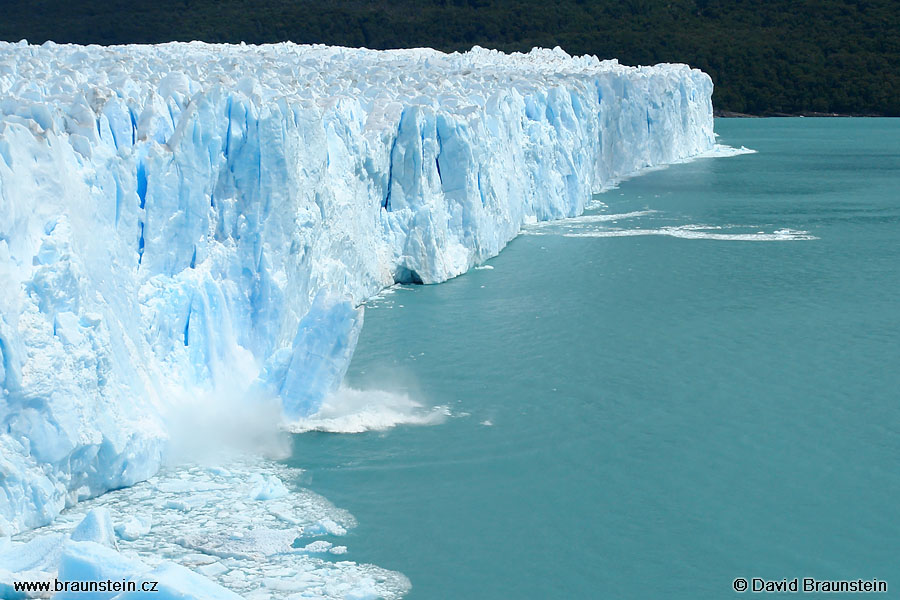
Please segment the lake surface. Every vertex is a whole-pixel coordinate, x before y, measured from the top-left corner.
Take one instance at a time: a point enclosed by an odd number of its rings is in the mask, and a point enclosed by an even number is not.
[[[716,120],[721,143],[757,149],[757,154],[699,161],[650,172],[600,196],[590,218],[530,228],[484,268],[440,285],[403,288],[372,302],[347,381],[354,388],[406,392],[426,406],[446,405],[451,415],[440,424],[350,435],[310,433],[295,436],[292,464],[308,469],[303,483],[352,513],[360,523],[344,540],[351,552],[343,557],[400,571],[412,580],[410,599],[591,598],[730,598],[735,577],[886,580],[893,594],[900,585],[900,119]]]

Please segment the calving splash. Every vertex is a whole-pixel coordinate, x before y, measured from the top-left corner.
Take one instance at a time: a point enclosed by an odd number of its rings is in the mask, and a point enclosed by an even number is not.
[[[498,253],[526,224],[581,215],[592,195],[643,169],[686,160],[714,150],[710,77],[683,65],[631,68],[592,57],[571,57],[558,49],[508,55],[478,48],[450,55],[425,49],[386,52],[288,44],[266,46],[187,44],[105,47],[46,44],[39,46],[0,43],[0,465],[0,536],[50,523],[63,509],[102,493],[150,479],[178,450],[183,424],[213,413],[243,415],[246,406],[308,428],[310,416],[319,411],[317,429],[359,429],[330,415],[324,399],[338,392],[363,321],[362,302],[393,283],[437,283],[464,272]],[[396,398],[387,403],[398,413],[437,418]],[[94,564],[117,569],[98,549]]]
[[[441,423],[450,415],[449,408],[444,406],[427,408],[407,394],[382,390],[360,390],[343,386],[336,392],[326,397],[317,412],[310,416],[292,421],[287,426],[288,430],[295,433],[302,433],[308,431],[319,431],[337,433],[358,433],[383,430],[400,425],[432,425]]]

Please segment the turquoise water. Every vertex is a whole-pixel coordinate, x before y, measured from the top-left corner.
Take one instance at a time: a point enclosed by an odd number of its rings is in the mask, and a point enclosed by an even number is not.
[[[402,571],[414,584],[409,598],[655,598],[697,599],[731,597],[735,577],[887,580],[893,596],[900,587],[900,177],[900,120],[775,119],[716,121],[721,143],[758,149],[758,154],[699,161],[646,174],[598,197],[597,215],[643,213],[613,221],[578,222],[537,228],[513,241],[488,270],[478,270],[441,285],[406,288],[372,304],[348,378],[353,387],[408,390],[425,405],[446,405],[453,415],[440,424],[353,435],[315,433],[296,436],[293,463],[308,470],[304,483],[355,515],[360,523],[345,542],[352,551],[344,557]]]

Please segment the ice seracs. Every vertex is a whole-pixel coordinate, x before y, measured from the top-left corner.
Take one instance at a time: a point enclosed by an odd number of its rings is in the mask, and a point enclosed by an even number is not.
[[[449,55],[430,50],[375,51],[317,46],[214,46],[200,43],[109,47],[0,44],[0,536],[47,523],[68,504],[151,477],[167,453],[171,421],[192,404],[212,413],[224,395],[258,402],[260,394],[279,397],[288,416],[308,416],[340,382],[361,322],[360,302],[393,282],[441,282],[497,254],[525,222],[578,215],[594,192],[641,168],[685,159],[713,148],[711,81],[705,74],[682,65],[630,68],[591,57],[571,57],[557,49],[510,55],[481,49]]]

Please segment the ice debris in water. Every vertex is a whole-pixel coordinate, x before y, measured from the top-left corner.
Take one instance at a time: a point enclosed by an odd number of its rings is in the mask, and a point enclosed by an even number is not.
[[[404,575],[367,565],[327,557],[346,554],[347,546],[336,546],[321,536],[344,536],[355,524],[353,517],[315,493],[302,489],[290,489],[286,483],[296,479],[300,472],[269,461],[247,461],[214,468],[196,466],[164,471],[147,481],[79,504],[63,512],[52,525],[0,540],[0,582],[70,580],[159,580],[162,591],[153,598],[218,599],[242,597],[252,599],[300,597],[331,598],[399,598],[410,588]],[[255,494],[261,488],[277,494]],[[115,597],[119,600],[132,597],[125,594]]]

